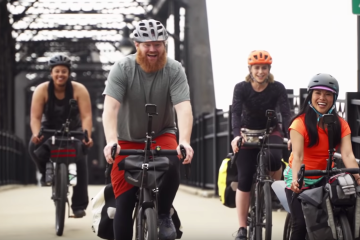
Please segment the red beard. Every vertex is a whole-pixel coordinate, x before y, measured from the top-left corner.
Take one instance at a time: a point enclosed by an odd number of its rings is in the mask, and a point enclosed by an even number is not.
[[[138,49],[136,57],[136,60],[137,62],[145,72],[150,73],[156,72],[163,68],[165,65],[167,61],[166,51],[165,51],[160,55],[158,55],[158,58],[156,62],[151,62],[147,59],[147,55],[140,51],[142,50]]]

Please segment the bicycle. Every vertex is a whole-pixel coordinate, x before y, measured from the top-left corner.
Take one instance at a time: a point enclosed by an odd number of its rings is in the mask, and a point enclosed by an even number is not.
[[[250,195],[250,204],[248,216],[248,223],[249,229],[248,238],[251,240],[271,240],[272,230],[272,202],[270,185],[273,181],[269,174],[267,157],[265,151],[270,148],[281,149],[287,149],[287,144],[272,144],[268,142],[268,140],[270,133],[270,126],[272,122],[276,117],[276,114],[274,110],[266,110],[267,123],[264,133],[258,137],[259,141],[255,143],[246,142],[242,143],[242,138],[241,136],[237,144],[240,152],[241,147],[258,148],[260,149],[256,171],[254,175],[254,183],[253,183]],[[265,233],[263,233],[263,228],[265,229]]]
[[[70,183],[69,174],[69,164],[76,162],[76,150],[75,146],[77,141],[81,141],[74,136],[82,137],[87,143],[89,140],[87,130],[83,132],[79,131],[73,131],[69,130],[70,120],[68,117],[60,130],[50,129],[45,129],[42,127],[38,135],[39,139],[44,134],[51,134],[51,136],[44,142],[41,147],[45,147],[47,141],[51,143],[47,143],[51,154],[49,160],[50,164],[53,168],[53,174],[52,179],[49,184],[52,188],[52,192],[51,199],[54,201],[56,214],[55,221],[55,226],[57,236],[62,236],[64,228],[66,205],[67,202],[68,206],[68,218],[74,218],[74,215],[70,215],[70,208],[68,198],[68,187]],[[69,115],[76,105],[76,100],[70,100],[70,111]]]
[[[148,115],[148,121],[145,145],[144,150],[132,149],[121,150],[119,155],[131,155],[119,162],[119,170],[125,170],[125,180],[131,184],[138,187],[137,200],[133,217],[133,224],[136,223],[136,240],[158,240],[158,216],[157,212],[158,206],[158,193],[159,191],[157,183],[160,178],[162,173],[166,172],[169,166],[169,158],[159,156],[165,156],[178,155],[177,150],[163,150],[158,145],[155,149],[151,149],[152,137],[152,116],[157,115],[156,104],[146,104],[145,108]],[[114,144],[111,151],[113,160],[115,159],[117,144]],[[183,146],[179,146],[184,160],[186,157],[186,152]],[[142,156],[139,158],[135,156]],[[186,172],[189,173],[188,169]]]
[[[327,184],[331,177],[340,174],[344,173],[355,174],[360,173],[360,168],[348,168],[332,169],[333,160],[335,155],[339,158],[339,154],[335,154],[335,148],[334,150],[333,143],[333,137],[332,135],[333,131],[332,127],[334,122],[333,115],[329,114],[325,114],[323,118],[324,123],[327,124],[328,133],[329,149],[329,156],[326,170],[305,170],[305,166],[303,163],[298,174],[298,178],[299,188],[302,189],[303,180],[305,176],[325,176],[326,182]],[[332,205],[332,209],[334,213],[334,220],[337,237],[337,239],[342,240],[352,240],[353,238],[352,233],[348,219],[344,208],[333,206]],[[272,186],[274,190],[280,201],[284,207],[284,209],[288,212],[285,221],[284,227],[283,240],[289,240],[291,236],[291,229],[292,223],[291,214],[286,198],[284,188],[285,190],[285,185],[284,181],[276,181]],[[293,193],[293,200],[298,194]],[[307,233],[306,240],[311,239]],[[326,187],[324,186],[324,187],[326,191]],[[282,191],[278,190],[282,189]]]

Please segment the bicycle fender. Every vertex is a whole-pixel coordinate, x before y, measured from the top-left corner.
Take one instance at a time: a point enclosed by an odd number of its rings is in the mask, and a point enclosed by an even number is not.
[[[286,185],[284,181],[274,181],[271,186],[272,188],[279,200],[282,205],[287,212],[290,213],[290,209],[289,208],[287,199],[285,191]]]

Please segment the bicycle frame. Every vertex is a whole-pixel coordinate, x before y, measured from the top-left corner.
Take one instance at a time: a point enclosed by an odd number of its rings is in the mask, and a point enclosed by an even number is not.
[[[251,196],[254,199],[250,199],[250,205],[249,232],[249,236],[258,239],[262,239],[261,231],[264,225],[267,229],[272,223],[271,216],[267,218],[265,226],[260,216],[263,210],[262,207],[265,198],[269,198],[271,193],[270,192],[270,186],[273,181],[269,173],[269,167],[266,161],[267,160],[266,151],[269,147],[280,148],[285,148],[288,146],[281,144],[272,144],[268,143],[269,138],[270,134],[270,126],[272,122],[276,115],[274,110],[267,110],[266,113],[267,120],[266,127],[265,131],[263,135],[259,137],[259,143],[246,143],[242,144],[242,137],[238,142],[238,146],[241,150],[241,145],[245,147],[251,147],[260,148],[257,166],[256,171],[254,177],[254,181]],[[271,204],[271,200],[267,199],[269,200],[264,204],[268,211],[272,210]],[[265,239],[271,239],[271,226],[267,231]],[[260,191],[262,191],[264,195],[263,197],[264,199],[260,199]],[[261,237],[257,236],[261,234]]]
[[[144,150],[121,150],[119,154],[122,155],[142,155],[145,157],[141,166],[140,184],[138,192],[138,200],[136,203],[135,210],[133,218],[133,225],[136,219],[136,240],[144,240],[144,233],[142,230],[144,229],[144,225],[143,218],[144,220],[145,211],[150,208],[154,209],[157,219],[158,198],[158,194],[159,190],[157,186],[153,189],[144,186],[148,186],[148,179],[149,161],[150,157],[154,156],[167,155],[177,155],[177,150],[161,150],[159,146],[154,150],[151,149],[151,145],[153,142],[152,138],[153,134],[152,129],[152,120],[153,116],[157,114],[156,111],[156,105],[152,104],[145,104],[146,110],[148,117],[148,122],[145,145]],[[117,144],[114,144],[111,150],[111,154],[113,159],[115,159]],[[184,158],[185,158],[186,154],[185,150],[181,145],[180,148]],[[157,227],[157,222],[155,224]]]

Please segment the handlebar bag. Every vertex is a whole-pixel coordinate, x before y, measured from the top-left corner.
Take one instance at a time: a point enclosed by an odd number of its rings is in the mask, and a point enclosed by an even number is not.
[[[356,193],[355,189],[356,185],[353,176],[350,174],[345,173],[341,173],[330,178],[329,183],[326,184],[326,188],[329,190],[329,194],[331,202],[334,206],[345,207],[353,206],[355,204],[356,200]]]
[[[310,240],[325,240],[323,239],[332,240],[337,240],[337,235],[334,220],[333,212],[331,203],[329,197],[329,193],[325,191],[323,186],[303,191],[297,198],[301,200],[301,204],[305,220],[307,232]]]
[[[34,154],[40,159],[50,159],[54,162],[58,162],[74,163],[79,160],[83,158],[86,154],[84,150],[84,145],[80,140],[76,139],[71,140],[64,137],[59,137],[53,142],[51,138],[48,139],[43,143],[35,150],[34,149]]]
[[[143,167],[148,169],[147,171],[148,177],[147,181],[144,181],[143,187],[153,189],[157,188],[160,185],[165,172],[169,169],[169,159],[166,157],[160,156],[162,157],[155,157],[150,159],[147,165],[144,164],[144,156],[135,155],[131,155],[119,162],[118,166],[119,170],[125,170],[124,176],[126,181],[131,184],[139,188],[141,184],[142,171]]]

